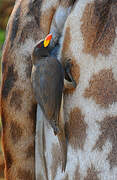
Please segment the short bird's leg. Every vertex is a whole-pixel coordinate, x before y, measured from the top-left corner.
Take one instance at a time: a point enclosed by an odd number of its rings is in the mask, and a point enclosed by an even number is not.
[[[71,71],[72,64],[70,59],[69,59],[65,61],[64,65],[65,77],[64,84],[64,88],[71,89],[76,88],[77,85],[74,79],[73,78]]]
[[[60,130],[57,135],[59,142],[61,151],[62,161],[62,171],[65,171],[66,167],[67,159],[67,140],[65,136],[65,124],[64,119],[63,104],[63,96],[62,98],[61,109],[60,109],[59,124]]]
[[[53,121],[50,121],[50,123],[53,129],[55,135],[57,135],[59,133],[60,129],[59,128],[59,123],[58,125],[56,121],[55,123],[54,119]]]
[[[74,88],[72,82],[67,81],[69,80],[64,79],[64,90],[67,89],[69,89],[70,90]]]

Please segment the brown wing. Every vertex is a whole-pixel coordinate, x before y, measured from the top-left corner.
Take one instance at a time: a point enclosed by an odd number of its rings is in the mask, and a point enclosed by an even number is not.
[[[56,133],[58,125],[58,121],[61,103],[63,87],[64,77],[63,69],[61,64],[55,59],[51,57],[39,61],[38,67],[37,65],[34,75],[33,73],[33,82],[34,92],[36,99],[38,103],[41,107],[47,119],[51,121],[50,122],[55,132]]]

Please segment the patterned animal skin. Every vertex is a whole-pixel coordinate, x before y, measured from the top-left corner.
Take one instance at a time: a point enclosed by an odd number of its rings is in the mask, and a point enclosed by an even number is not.
[[[36,112],[37,111],[35,98],[34,98],[30,79],[32,66],[31,58],[32,50],[36,42],[45,37],[50,31],[52,22],[54,18],[59,16],[54,16],[56,12],[59,7],[63,7],[62,10],[66,9],[74,3],[74,0],[69,0],[66,4],[64,0],[60,0],[22,0],[16,1],[15,6],[8,23],[5,42],[2,57],[2,69],[3,73],[2,77],[1,98],[1,112],[3,128],[3,138],[2,136],[4,154],[5,158],[5,178],[11,180],[27,180],[35,180],[35,160],[34,156],[35,134]],[[62,22],[62,29],[64,25]]]
[[[58,174],[59,168],[53,179],[82,180],[117,180],[117,105],[117,34],[116,36],[117,28],[117,1],[111,0],[79,0],[67,20],[65,26],[63,36],[63,41],[59,58],[64,62],[68,57],[71,58],[73,65],[73,74],[74,78],[78,84],[76,90],[72,91],[67,91],[64,97],[64,110],[66,125],[66,133],[68,137],[68,158],[65,176]],[[55,154],[55,148],[53,152]]]
[[[113,180],[117,179],[117,118],[117,39],[116,35],[117,15],[117,2],[114,0],[78,0],[68,17],[65,24],[61,46],[58,58],[64,63],[67,59],[71,58],[72,64],[72,74],[77,84],[76,90],[66,90],[64,96],[64,111],[66,135],[68,139],[68,143],[67,164],[65,173],[61,173],[61,159],[58,138],[54,136],[53,131],[47,122],[43,118],[40,109],[37,109],[37,119],[42,124],[38,124],[41,130],[38,135],[39,141],[40,148],[39,152],[43,151],[43,159],[38,158],[39,154],[37,152],[36,157],[39,161],[36,177],[37,180]],[[11,180],[35,180],[34,172],[35,168],[34,157],[34,145],[36,104],[32,92],[30,78],[30,74],[32,66],[30,59],[32,48],[37,40],[41,39],[47,35],[51,28],[51,23],[56,10],[59,6],[58,0],[37,0],[23,1],[19,0],[16,4],[8,25],[8,31],[3,53],[3,70],[1,107],[3,127],[3,145],[5,156],[5,169],[6,179]]]
[[[117,180],[117,148],[116,144],[117,135],[116,130],[117,132],[117,64],[116,60],[117,54],[117,40],[116,35],[117,13],[116,9],[117,7],[117,2],[108,0],[97,1],[91,0],[79,0],[68,17],[64,29],[60,52],[58,57],[63,63],[70,58],[73,65],[72,68],[72,74],[77,84],[77,88],[74,90],[66,90],[64,96],[64,112],[66,135],[68,139],[68,143],[67,164],[65,173],[61,173],[61,166],[60,159],[61,161],[60,151],[57,139],[54,135],[49,125],[44,120],[43,140],[44,144],[43,147],[44,157],[46,164],[46,169],[47,179],[52,180]],[[40,170],[40,175],[38,179],[43,178]]]

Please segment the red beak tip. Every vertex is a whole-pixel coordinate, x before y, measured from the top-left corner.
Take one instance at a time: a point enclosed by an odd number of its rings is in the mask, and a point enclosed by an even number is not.
[[[51,40],[52,38],[52,34],[48,34],[50,35],[47,35],[46,40]]]

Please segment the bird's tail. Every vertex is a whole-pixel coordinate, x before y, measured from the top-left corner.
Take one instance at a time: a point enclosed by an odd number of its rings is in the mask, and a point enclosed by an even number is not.
[[[62,163],[62,171],[65,171],[66,167],[67,159],[67,140],[65,134],[64,118],[63,105],[63,98],[62,96],[61,109],[60,107],[59,122],[59,130],[58,134],[57,134],[60,146],[61,151]]]
[[[62,116],[63,118],[62,113],[64,112],[60,112],[59,123],[59,125],[53,121],[50,122],[53,129],[55,135],[57,135],[59,141],[61,153],[62,168],[62,172],[65,171],[66,167],[67,157],[67,140],[65,136],[65,132],[63,120]]]
[[[67,140],[65,136],[65,132],[64,129],[61,129],[58,134],[57,134],[60,146],[61,151],[62,165],[62,172],[65,171],[66,167],[67,159]]]

